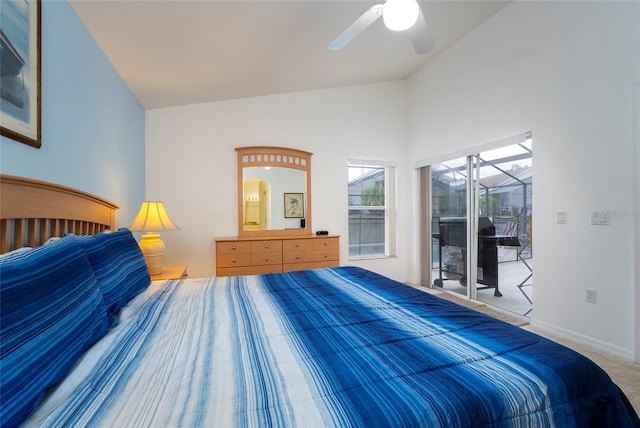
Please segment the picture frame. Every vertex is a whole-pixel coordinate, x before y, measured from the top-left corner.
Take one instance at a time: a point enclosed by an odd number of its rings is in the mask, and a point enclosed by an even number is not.
[[[12,1],[0,1],[0,49],[2,53],[0,59],[0,68],[2,72],[0,89],[0,135],[39,149],[42,145],[41,126],[41,12],[41,0],[26,0],[22,2]]]
[[[284,193],[284,218],[304,218],[304,193]]]

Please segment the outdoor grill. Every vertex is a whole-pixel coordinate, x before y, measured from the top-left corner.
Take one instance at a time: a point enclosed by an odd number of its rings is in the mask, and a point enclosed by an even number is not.
[[[438,239],[439,263],[439,278],[434,281],[435,286],[443,287],[443,279],[458,280],[461,285],[466,285],[467,277],[466,267],[467,247],[467,217],[441,217],[439,221],[439,233],[433,236]],[[496,228],[488,217],[478,217],[478,249],[477,282],[489,288],[495,288],[494,295],[501,296],[498,284],[498,255],[497,246],[498,240],[503,237],[496,236]]]

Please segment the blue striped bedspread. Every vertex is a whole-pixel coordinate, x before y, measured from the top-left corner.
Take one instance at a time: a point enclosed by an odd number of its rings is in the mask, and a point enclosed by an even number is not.
[[[40,426],[79,427],[319,427],[324,426],[405,427],[623,427],[640,425],[627,400],[604,371],[580,354],[544,338],[360,268],[342,267],[269,275],[165,281],[155,287],[135,313],[115,331],[101,351],[84,380],[76,385],[69,397],[46,416],[38,414]]]

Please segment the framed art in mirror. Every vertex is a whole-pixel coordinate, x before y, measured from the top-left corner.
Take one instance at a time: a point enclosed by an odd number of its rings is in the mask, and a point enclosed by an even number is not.
[[[1,72],[0,81],[0,135],[37,148],[41,148],[41,0],[36,0],[23,1],[0,1],[0,68]]]
[[[284,218],[304,218],[304,193],[284,193]]]

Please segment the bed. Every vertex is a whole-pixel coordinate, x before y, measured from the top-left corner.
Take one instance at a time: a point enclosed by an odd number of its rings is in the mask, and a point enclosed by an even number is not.
[[[585,357],[557,343],[359,267],[341,267],[256,276],[194,278],[151,282],[141,267],[145,263],[128,229],[108,233],[100,232],[91,237],[72,233],[55,242],[0,258],[2,340],[0,344],[1,426],[209,427],[256,426],[385,426],[465,427],[478,426],[639,427],[640,421],[626,398],[604,371]],[[32,279],[41,274],[46,281]]]
[[[115,212],[119,207],[114,203],[86,192],[48,182],[4,174],[0,174],[0,255],[19,248],[40,246],[52,237],[60,237],[67,233],[74,233],[84,235],[91,235],[115,228]]]

